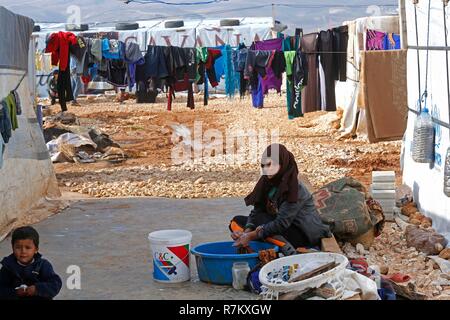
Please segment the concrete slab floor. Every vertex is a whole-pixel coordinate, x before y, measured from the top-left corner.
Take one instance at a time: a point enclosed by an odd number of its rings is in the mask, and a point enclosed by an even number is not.
[[[90,299],[111,300],[126,299],[149,300],[172,299],[256,299],[257,296],[244,291],[236,291],[232,287],[211,285],[199,281],[195,263],[195,258],[191,255],[191,281],[179,284],[162,284],[154,281],[152,275],[152,262],[148,234],[153,231],[165,229],[185,229],[191,231],[193,235],[192,246],[206,242],[231,240],[229,236],[228,225],[231,218],[236,215],[247,215],[249,211],[242,199],[182,200],[146,198],[128,198],[124,199],[93,199],[76,201],[68,209],[34,226],[41,235],[40,253],[51,262],[63,281],[63,287],[56,299]],[[81,268],[81,290],[69,290],[65,284],[70,275],[66,271],[71,264]],[[0,244],[0,257],[11,254],[10,236]]]

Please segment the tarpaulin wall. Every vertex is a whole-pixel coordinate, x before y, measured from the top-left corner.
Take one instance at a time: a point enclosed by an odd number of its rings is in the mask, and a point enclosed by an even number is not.
[[[420,208],[423,211],[433,219],[433,227],[439,232],[443,234],[450,240],[450,199],[443,194],[444,162],[449,142],[449,130],[443,126],[436,125],[435,150],[435,161],[432,165],[415,163],[412,159],[411,155],[414,127],[414,122],[418,115],[410,111],[408,115],[408,123],[404,141],[403,157],[404,161],[404,182],[414,190],[414,197]],[[406,15],[408,35],[408,62],[407,66],[408,88],[408,104],[411,109],[418,110],[417,102],[425,87],[426,75],[426,50],[419,50],[420,70],[420,91],[419,87],[419,79],[417,51],[414,46],[427,47],[428,10],[429,0],[420,0],[417,7],[419,43],[416,39],[416,27],[413,1],[406,1]],[[447,96],[447,75],[449,71],[446,67],[446,51],[430,48],[429,55],[428,93],[429,97],[427,103],[433,117],[448,124],[449,120],[449,102]],[[443,6],[442,1],[431,0],[430,47],[445,47],[445,40]],[[446,21],[448,27],[450,24],[450,20],[447,13]]]
[[[43,198],[49,196],[58,196],[59,192],[52,164],[48,154],[42,133],[39,126],[33,106],[33,97],[30,88],[34,83],[33,77],[26,76],[21,83],[18,89],[22,107],[22,114],[18,116],[18,129],[14,131],[5,150],[2,168],[0,168],[0,230],[25,214]],[[0,99],[4,98],[13,90],[22,78],[25,72],[30,71],[29,76],[34,74],[34,54],[33,45],[30,46],[30,38],[34,23],[31,19],[13,14],[4,8],[0,6],[0,66]]]

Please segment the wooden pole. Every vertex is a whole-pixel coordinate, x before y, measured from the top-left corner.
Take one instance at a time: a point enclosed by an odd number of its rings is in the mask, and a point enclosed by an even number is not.
[[[406,50],[408,46],[407,31],[406,9],[405,3],[405,0],[398,0],[399,4],[399,20],[401,39],[401,48]]]

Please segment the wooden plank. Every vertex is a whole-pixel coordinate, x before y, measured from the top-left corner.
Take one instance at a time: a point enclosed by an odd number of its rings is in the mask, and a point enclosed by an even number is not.
[[[290,283],[302,281],[308,279],[326,272],[336,267],[338,265],[334,262],[330,262],[315,269],[311,271],[291,279],[288,282]]]
[[[342,251],[337,242],[334,236],[330,238],[322,238],[321,241],[321,250],[324,252],[337,253],[342,254]]]
[[[410,282],[407,284],[398,284],[393,281],[389,279],[386,279],[392,286],[397,295],[398,295],[407,299],[412,300],[426,300],[426,295],[416,292],[415,285]]]

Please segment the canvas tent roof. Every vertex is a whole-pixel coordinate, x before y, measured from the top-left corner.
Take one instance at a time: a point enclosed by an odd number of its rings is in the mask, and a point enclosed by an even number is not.
[[[34,25],[34,21],[30,18],[15,14],[5,8],[0,6],[0,68],[16,69],[25,71],[28,67],[28,55],[29,41]]]

